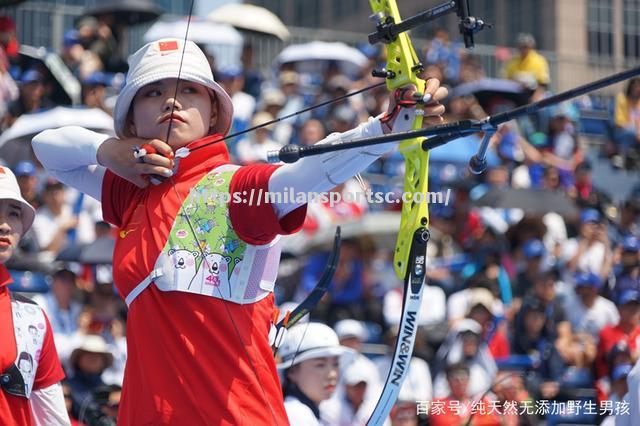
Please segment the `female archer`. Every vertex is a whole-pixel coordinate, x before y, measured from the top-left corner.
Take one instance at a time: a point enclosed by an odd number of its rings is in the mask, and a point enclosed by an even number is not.
[[[127,326],[128,355],[118,424],[258,424],[287,425],[288,421],[268,335],[274,306],[273,292],[280,254],[280,236],[300,230],[307,206],[294,200],[284,203],[263,198],[267,192],[293,191],[299,193],[327,191],[364,169],[378,157],[394,148],[393,143],[305,159],[295,164],[281,166],[261,164],[240,167],[230,163],[227,148],[220,140],[229,131],[233,110],[229,95],[215,82],[205,56],[193,42],[167,38],[146,44],[130,57],[127,80],[113,111],[117,139],[74,126],[45,131],[33,139],[34,152],[51,175],[101,201],[104,218],[120,229],[113,257],[115,284],[129,306]],[[409,129],[415,118],[411,104],[402,109],[393,98],[387,115],[367,121],[349,132],[332,135],[319,143],[373,136]],[[439,123],[444,109],[438,102],[447,95],[437,80],[430,80],[424,95],[432,101],[424,106],[425,123]],[[414,90],[398,91],[398,99],[410,98]],[[165,176],[164,180],[151,184],[151,176]],[[139,157],[143,145],[147,154]]]

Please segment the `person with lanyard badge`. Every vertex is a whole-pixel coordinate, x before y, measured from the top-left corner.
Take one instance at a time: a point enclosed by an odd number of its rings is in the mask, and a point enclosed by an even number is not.
[[[321,402],[329,399],[333,394],[338,383],[340,364],[356,356],[355,351],[340,345],[337,334],[329,327],[320,323],[310,323],[294,325],[286,335],[278,351],[281,361],[277,367],[283,371],[284,380],[283,389],[285,407],[290,423],[297,426],[316,426],[327,424],[321,421],[319,406]]]
[[[53,333],[47,317],[41,308],[35,303],[26,298],[11,293],[7,287],[13,280],[4,264],[15,252],[21,237],[32,225],[36,212],[29,203],[22,198],[16,178],[10,169],[0,166],[0,424],[7,426],[44,425],[48,426],[69,425],[70,421],[66,410],[64,398],[60,382],[65,376],[59,360],[53,338]]]
[[[231,163],[223,138],[231,126],[233,107],[229,95],[215,82],[206,56],[193,42],[170,38],[148,43],[130,57],[127,79],[113,110],[116,139],[75,126],[44,131],[32,140],[33,150],[49,174],[102,202],[103,218],[119,228],[113,256],[114,283],[129,307],[127,319],[127,357],[118,423],[125,425],[154,424],[258,424],[289,425],[269,337],[274,311],[274,287],[280,256],[281,236],[299,231],[306,216],[306,204],[298,200],[256,200],[261,194],[322,192],[329,190],[368,167],[376,159],[396,146],[395,142],[304,159],[287,165],[253,164],[240,167]],[[396,90],[387,112],[345,133],[332,135],[319,143],[381,135],[410,129],[416,115],[414,88]],[[424,93],[424,125],[442,122],[443,106],[438,102],[448,94],[437,80],[430,80]]]

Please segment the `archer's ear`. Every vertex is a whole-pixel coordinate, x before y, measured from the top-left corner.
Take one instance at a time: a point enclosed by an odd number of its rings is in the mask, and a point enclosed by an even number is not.
[[[218,120],[218,109],[216,105],[214,109],[213,107],[212,109],[210,121],[210,129],[214,129],[216,127]]]
[[[129,116],[126,121],[125,123],[124,130],[129,134],[126,136],[132,137],[136,137],[137,135],[136,126],[131,116]]]

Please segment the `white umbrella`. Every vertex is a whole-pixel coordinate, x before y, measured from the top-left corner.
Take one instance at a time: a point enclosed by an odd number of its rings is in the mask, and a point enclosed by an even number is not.
[[[239,3],[227,4],[212,11],[207,18],[215,22],[226,23],[240,29],[273,35],[284,41],[290,39],[290,34],[288,30],[281,20],[274,14],[265,8],[249,4]]]
[[[362,69],[368,62],[367,57],[357,49],[340,42],[329,42],[316,41],[304,44],[291,45],[282,50],[275,60],[277,65],[294,62],[304,67],[304,62],[333,61],[338,61],[343,68],[343,71],[352,74],[356,73]]]
[[[243,41],[242,35],[234,28],[228,24],[214,22],[207,20],[192,18],[188,30],[188,39],[199,44],[213,44],[218,45],[241,46]],[[172,21],[156,21],[143,36],[145,42],[149,42],[167,37],[174,37],[184,39],[187,29],[187,19],[181,19]]]
[[[12,165],[19,161],[30,159],[31,151],[30,140],[41,131],[67,126],[78,126],[111,135],[115,134],[113,126],[113,118],[105,112],[96,108],[74,108],[60,106],[41,112],[23,114],[14,122],[12,126],[0,135],[0,158]]]

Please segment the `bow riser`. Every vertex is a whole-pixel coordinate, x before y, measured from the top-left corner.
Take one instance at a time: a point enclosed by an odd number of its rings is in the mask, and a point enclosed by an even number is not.
[[[425,274],[426,252],[429,235],[428,229],[429,223],[428,204],[423,196],[419,203],[409,200],[402,203],[401,221],[394,254],[394,267],[396,274],[404,283],[404,300],[396,345],[388,375],[380,398],[367,424],[372,425],[383,425],[396,401],[409,370],[418,324],[418,315],[421,308]],[[387,52],[386,80],[388,89],[393,90],[413,84],[418,93],[425,94],[426,82],[417,76],[422,68],[407,33],[402,32],[393,40],[386,40]],[[422,149],[423,138],[419,137],[403,141],[398,147],[405,160],[404,194],[426,194],[428,190],[428,169],[429,153]],[[398,23],[402,21],[395,0],[369,0],[374,14],[379,19],[379,23]],[[423,118],[422,111],[416,111],[412,129],[421,129]],[[417,105],[416,110],[421,108]]]

